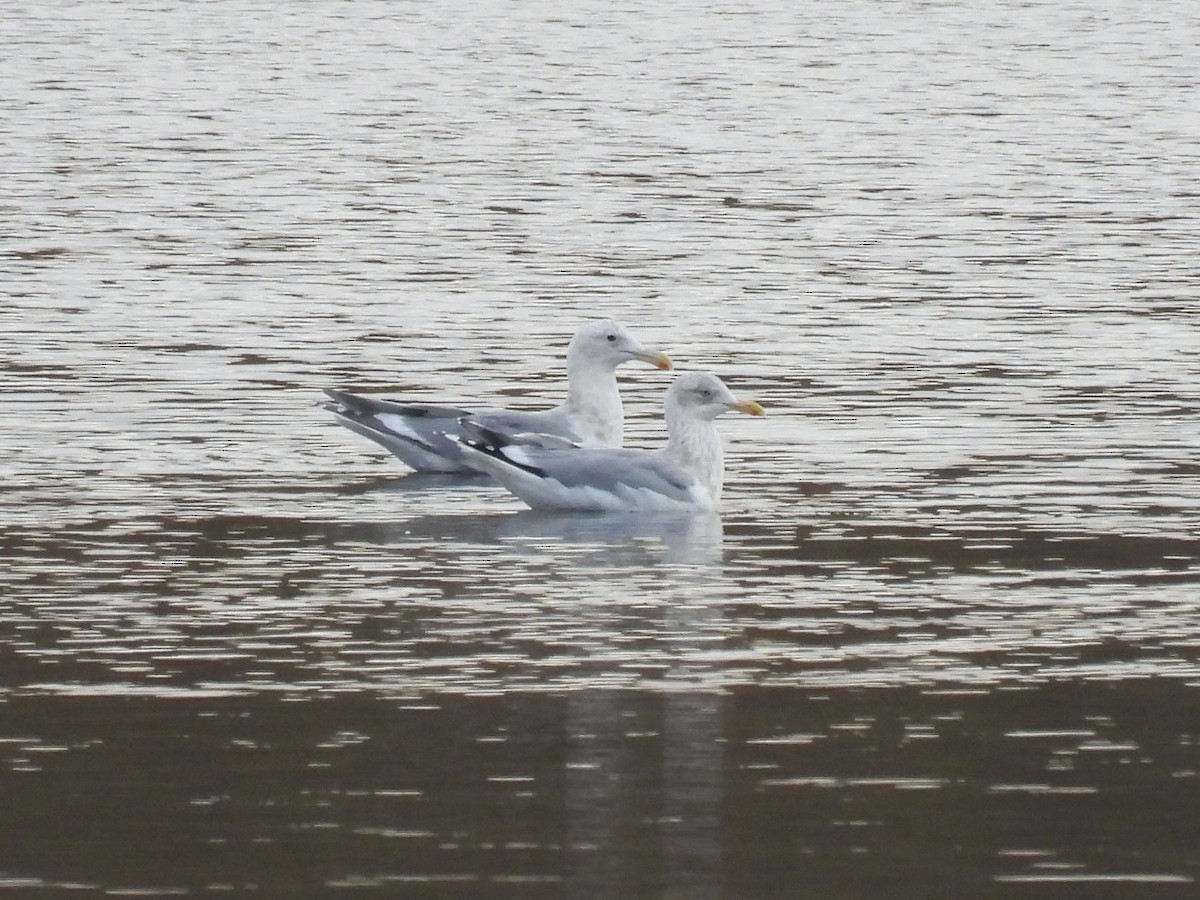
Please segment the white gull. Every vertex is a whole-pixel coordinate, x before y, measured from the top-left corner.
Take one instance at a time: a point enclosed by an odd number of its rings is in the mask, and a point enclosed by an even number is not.
[[[410,467],[422,472],[462,472],[483,471],[462,453],[462,446],[456,439],[460,432],[460,420],[467,418],[488,429],[507,434],[536,433],[559,437],[586,446],[620,447],[623,435],[623,411],[615,373],[618,366],[636,358],[661,369],[671,369],[672,361],[663,353],[643,347],[624,327],[607,319],[586,324],[577,331],[567,348],[567,397],[561,405],[544,411],[521,411],[481,408],[464,408],[381,399],[326,389],[332,401],[322,404],[347,428],[382,445]]]
[[[722,444],[714,419],[731,410],[762,416],[763,408],[753,401],[739,401],[716,375],[709,373],[684,373],[677,377],[665,394],[665,416],[669,439],[665,449],[651,450],[580,447],[562,439],[534,434],[505,434],[474,420],[464,420],[461,440],[465,455],[532,508],[608,512],[698,510],[716,509],[720,499],[724,475]]]

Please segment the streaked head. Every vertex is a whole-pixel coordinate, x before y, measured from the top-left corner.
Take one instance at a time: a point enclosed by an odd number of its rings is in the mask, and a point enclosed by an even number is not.
[[[704,372],[686,372],[676,377],[666,395],[666,405],[668,413],[675,411],[694,418],[711,420],[731,410],[757,416],[765,415],[763,408],[757,402],[738,400],[716,374]]]
[[[622,326],[610,320],[600,320],[588,323],[577,331],[568,348],[568,365],[574,362],[615,368],[625,362],[636,359],[646,362],[660,369],[669,370],[673,364],[669,357],[661,352],[645,348]]]

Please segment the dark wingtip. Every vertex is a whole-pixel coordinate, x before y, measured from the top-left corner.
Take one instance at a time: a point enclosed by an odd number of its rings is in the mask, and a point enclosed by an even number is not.
[[[490,452],[495,452],[507,444],[511,443],[503,433],[487,427],[468,417],[463,417],[458,420],[459,425],[464,433],[463,441],[476,449],[486,449]]]
[[[333,389],[326,388],[322,391],[331,399],[327,401],[317,401],[320,407],[336,415],[350,415],[355,411],[354,395]]]
[[[526,471],[539,477],[546,477],[547,472],[539,467],[520,463],[503,453],[504,448],[514,443],[504,433],[486,427],[468,418],[461,418],[458,423],[465,433],[459,436],[460,442],[478,452],[496,459],[506,465]]]

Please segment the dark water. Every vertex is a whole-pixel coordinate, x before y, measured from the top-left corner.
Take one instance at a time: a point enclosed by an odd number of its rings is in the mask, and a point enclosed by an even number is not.
[[[81,2],[23,6],[0,17],[7,88],[0,246],[0,895],[46,897],[207,895],[469,897],[1192,897],[1200,870],[1200,603],[1200,261],[1199,11],[1191,4],[909,3],[642,5],[174,2],[128,5]],[[314,406],[326,385],[455,402],[483,397],[530,408],[560,399],[563,346],[579,321],[608,314],[688,368],[712,368],[769,416],[723,420],[729,473],[721,518],[642,520],[532,514],[485,481],[412,476]],[[631,445],[659,443],[662,373],[622,369]]]
[[[258,891],[274,895],[359,891],[404,896],[822,896],[1065,896],[1086,882],[1089,897],[1185,896],[1196,871],[1194,735],[1184,741],[1162,729],[1160,716],[1194,721],[1194,695],[1180,684],[1161,685],[1152,711],[1129,684],[1075,682],[995,691],[839,688],[824,692],[740,687],[721,694],[587,688],[567,693],[453,694],[407,699],[364,691],[211,697],[136,696],[130,693],[11,698],[5,716],[16,737],[3,746],[10,811],[0,829],[7,855],[47,880],[15,878],[9,883],[73,896],[106,887],[154,894]]]

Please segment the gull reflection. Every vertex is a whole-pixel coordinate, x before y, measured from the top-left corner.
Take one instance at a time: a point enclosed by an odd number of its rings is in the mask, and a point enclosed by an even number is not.
[[[670,693],[665,696],[663,720],[663,751],[664,813],[662,830],[665,886],[663,897],[700,900],[719,897],[721,862],[720,816],[722,794],[723,748],[721,714],[722,695],[717,694]]]
[[[596,563],[620,562],[626,552],[637,549],[666,563],[698,565],[711,565],[722,561],[723,533],[720,517],[713,513],[661,515],[593,515],[531,511],[511,515],[499,530],[504,538],[536,539],[543,548],[546,541],[593,545],[596,549]]]
[[[716,693],[669,692],[658,693],[588,690],[568,698],[567,723],[569,746],[566,777],[567,848],[566,897],[617,898],[649,895],[696,900],[720,897],[722,776],[724,743],[721,739],[723,695]]]
[[[719,516],[713,513],[658,515],[606,515],[529,511],[500,514],[450,514],[417,516],[397,522],[341,524],[335,528],[336,538],[390,544],[414,540],[495,546],[519,554],[550,551],[557,545],[589,549],[587,554],[572,557],[579,563],[598,566],[611,565],[623,566],[658,563],[701,566],[719,565],[723,554],[723,527]]]
[[[456,566],[485,566],[491,574],[508,559],[517,575],[546,571],[539,563],[552,557],[555,574],[567,576],[562,586],[523,578],[522,597],[548,595],[552,614],[543,624],[536,604],[519,625],[530,635],[553,629],[557,640],[571,644],[572,685],[566,689],[564,783],[564,896],[572,898],[623,898],[643,896],[713,900],[721,895],[723,776],[725,753],[721,665],[711,652],[722,639],[723,604],[730,588],[723,574],[724,532],[717,514],[603,515],[526,510],[479,515],[477,510],[417,516],[384,525],[349,524],[356,538],[394,545],[428,545],[453,556]],[[488,607],[505,591],[506,579],[485,580]],[[627,607],[622,601],[625,592],[651,592],[648,601]],[[657,570],[649,579],[641,569]]]
[[[566,884],[568,897],[615,898],[650,895],[691,900],[714,900],[721,895],[723,771],[725,746],[723,712],[725,696],[721,688],[719,666],[709,654],[725,614],[721,600],[704,589],[715,581],[708,568],[689,568],[674,579],[681,602],[666,604],[657,627],[668,665],[653,690],[582,690],[568,694],[566,720],[568,743],[566,790],[569,861]],[[711,521],[686,523],[685,555],[691,559],[720,548],[720,522],[715,516]]]

